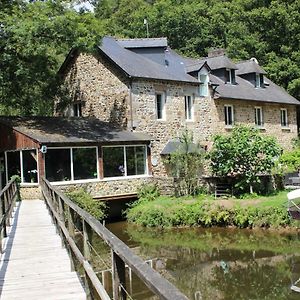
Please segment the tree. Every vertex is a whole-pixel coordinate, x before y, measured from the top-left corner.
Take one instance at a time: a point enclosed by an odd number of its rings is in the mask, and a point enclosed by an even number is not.
[[[0,13],[0,50],[2,54],[0,62],[0,114],[43,115],[52,114],[54,97],[61,92],[57,74],[59,67],[72,47],[81,47],[87,50],[94,46],[97,40],[102,33],[100,23],[91,13],[78,13],[72,9],[63,1],[51,1],[36,1],[31,3],[20,1],[10,1],[13,3]]]
[[[199,178],[202,172],[203,168],[204,151],[200,146],[193,143],[193,135],[186,129],[182,134],[177,143],[174,144],[178,147],[175,152],[171,153],[164,161],[169,171],[170,175],[174,177],[175,191],[178,196],[189,195],[194,195],[198,192],[199,188]]]
[[[242,190],[249,189],[251,194],[253,191],[253,183],[260,183],[259,175],[264,174],[270,174],[270,173],[281,153],[281,149],[280,147],[273,137],[263,136],[257,129],[244,126],[235,126],[229,135],[216,135],[214,138],[214,143],[209,155],[211,162],[211,168],[214,175],[223,177],[227,176],[236,178],[239,181],[236,187]]]
[[[297,138],[293,140],[293,149],[289,151],[285,151],[280,158],[279,164],[278,164],[281,169],[281,171],[288,172],[292,172],[297,171],[300,177],[300,139],[298,138]]]

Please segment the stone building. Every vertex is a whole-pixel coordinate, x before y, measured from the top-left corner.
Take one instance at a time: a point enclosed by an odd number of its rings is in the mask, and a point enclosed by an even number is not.
[[[234,124],[244,124],[256,126],[263,134],[275,136],[284,148],[290,148],[292,139],[296,137],[298,133],[296,112],[299,101],[268,79],[265,72],[259,65],[256,59],[235,63],[226,56],[223,50],[212,51],[207,57],[200,59],[193,59],[180,56],[167,46],[167,38],[131,39],[117,39],[105,36],[93,54],[80,53],[76,48],[71,51],[59,71],[72,97],[72,104],[64,105],[58,101],[56,107],[56,115],[90,116],[109,122],[118,127],[136,132],[148,133],[152,138],[151,145],[151,158],[153,174],[158,176],[165,173],[161,155],[168,143],[179,137],[185,128],[193,132],[195,141],[210,149],[213,134],[230,132]]]

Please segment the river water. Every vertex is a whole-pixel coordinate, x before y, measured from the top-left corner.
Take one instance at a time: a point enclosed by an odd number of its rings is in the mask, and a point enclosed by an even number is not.
[[[283,233],[268,231],[248,230],[225,228],[198,228],[158,230],[138,227],[124,222],[118,222],[106,225],[108,228],[145,260],[150,260],[150,264],[159,272],[192,300],[201,300],[212,299],[217,300],[250,299],[265,300],[300,299],[300,293],[291,290],[291,285],[300,278],[300,236],[296,233]],[[151,294],[146,292],[144,287],[137,285],[130,288],[135,290],[133,299],[154,299]]]

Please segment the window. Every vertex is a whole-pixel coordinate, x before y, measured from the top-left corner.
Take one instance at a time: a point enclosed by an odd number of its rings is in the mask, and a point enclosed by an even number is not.
[[[74,180],[91,179],[96,179],[97,177],[97,158],[95,148],[73,148],[72,151],[73,170],[74,174]]]
[[[24,150],[20,151],[6,152],[6,168],[7,172],[6,176],[8,181],[13,175],[18,175],[21,179],[21,183],[38,183],[37,156],[37,152],[34,148],[33,150]]]
[[[71,179],[71,160],[70,149],[49,149],[49,147],[45,156],[45,173],[46,177],[50,182],[61,181],[70,181]]]
[[[70,181],[94,179],[98,178],[97,159],[97,152],[96,147],[87,147],[85,148],[58,148],[54,149],[48,148],[47,152],[45,156],[45,174],[47,179],[51,182]]]
[[[228,126],[232,126],[234,124],[234,120],[233,107],[232,105],[225,105],[224,107],[225,121],[225,125]]]
[[[288,120],[287,109],[283,108],[280,111],[281,126],[284,127],[288,127]]]
[[[233,84],[235,84],[235,70],[233,69],[226,69],[226,83]]]
[[[263,119],[263,114],[262,107],[255,107],[255,125],[258,127],[263,127],[264,124]]]
[[[193,97],[191,96],[186,96],[184,97],[185,103],[185,119],[190,121],[193,120]]]
[[[20,151],[14,151],[12,152],[6,152],[6,156],[7,172],[7,181],[9,181],[12,176],[17,175],[21,177],[21,166]]]
[[[146,150],[146,146],[142,145],[143,146],[125,146],[107,147],[103,147],[103,165],[104,177],[115,177],[126,176],[147,175],[147,170],[146,157],[147,159]]]
[[[77,117],[81,117],[82,115],[82,103],[80,102],[73,104],[73,116]]]
[[[157,93],[156,96],[156,115],[158,120],[164,120],[166,116],[165,115],[165,97],[164,93]]]
[[[199,74],[200,88],[200,96],[204,97],[207,96],[208,96],[208,80],[209,82],[208,74]]]
[[[255,87],[257,88],[261,87],[261,78],[260,74],[256,73],[255,78]]]
[[[37,154],[36,150],[23,150],[21,151],[22,167],[23,171],[22,178],[22,182],[27,183],[37,183],[38,181],[37,161]]]

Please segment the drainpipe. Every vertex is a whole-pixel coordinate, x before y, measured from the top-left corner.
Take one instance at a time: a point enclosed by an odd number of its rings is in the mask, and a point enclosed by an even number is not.
[[[133,104],[132,89],[132,78],[130,78],[129,87],[129,93],[130,109],[130,119],[131,117],[130,125],[130,129],[132,132],[134,128],[133,119]]]

